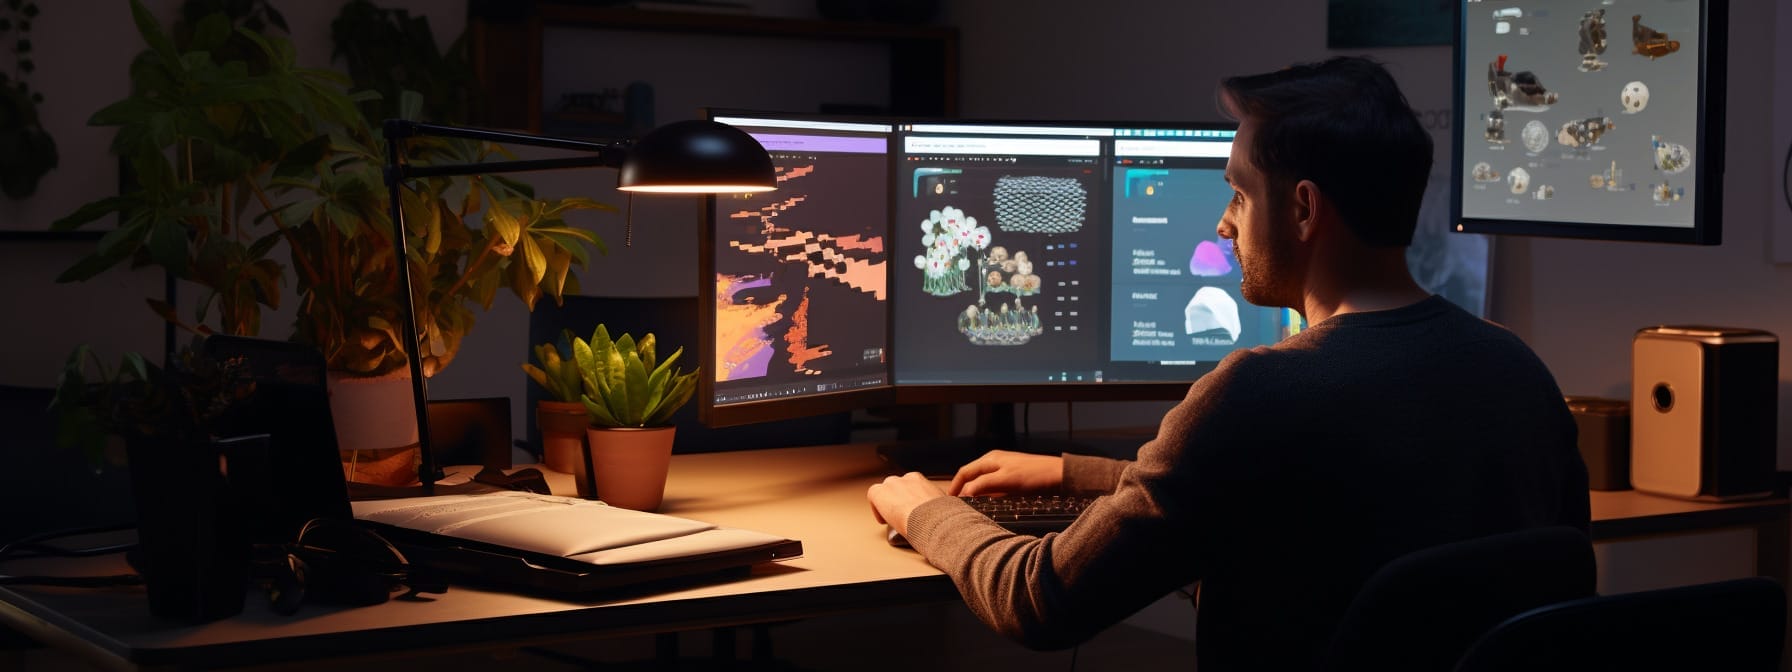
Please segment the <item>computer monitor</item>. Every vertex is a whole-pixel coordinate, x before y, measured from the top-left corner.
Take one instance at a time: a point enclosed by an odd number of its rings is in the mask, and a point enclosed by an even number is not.
[[[1724,94],[1727,4],[1724,0],[1626,0],[1622,2],[1507,2],[1459,0],[1455,82],[1457,114],[1453,199],[1456,231],[1718,245],[1721,240],[1721,185],[1724,163]]]
[[[1300,328],[1294,312],[1251,305],[1240,294],[1241,273],[1229,242],[1218,238],[1215,227],[1232,192],[1222,177],[1236,128],[1226,124],[1169,124],[859,121],[810,115],[712,112],[711,118],[742,128],[765,144],[778,171],[781,189],[767,194],[712,196],[706,209],[700,325],[705,372],[699,392],[700,417],[714,427],[901,403],[975,403],[1181,399],[1193,381],[1235,349],[1273,343]]]
[[[1181,399],[1191,383],[1234,349],[1274,343],[1299,327],[1293,312],[1250,305],[1240,294],[1241,274],[1230,242],[1217,237],[1216,225],[1233,191],[1222,178],[1235,131],[1232,125],[1178,124],[953,122],[900,124],[898,131],[892,301],[892,373],[900,403]]]
[[[761,142],[774,161],[779,189],[766,193],[710,196],[707,200],[700,265],[706,279],[700,283],[699,341],[704,372],[699,378],[699,417],[708,425],[718,427],[829,413],[890,403],[887,245],[890,225],[890,124],[806,116],[711,112],[711,119],[739,127]]]

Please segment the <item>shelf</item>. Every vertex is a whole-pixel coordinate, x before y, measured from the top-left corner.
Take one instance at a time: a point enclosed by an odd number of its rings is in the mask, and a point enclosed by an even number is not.
[[[544,120],[555,112],[543,109],[543,71],[550,66],[543,63],[543,33],[548,27],[757,38],[811,42],[840,42],[883,45],[890,53],[888,72],[867,73],[889,81],[890,114],[904,116],[951,117],[958,112],[959,35],[954,27],[800,19],[734,13],[667,11],[547,4],[523,6],[493,2],[473,11],[468,24],[474,69],[484,91],[483,102],[473,120],[476,124],[541,132]],[[729,77],[753,76],[740,72]]]

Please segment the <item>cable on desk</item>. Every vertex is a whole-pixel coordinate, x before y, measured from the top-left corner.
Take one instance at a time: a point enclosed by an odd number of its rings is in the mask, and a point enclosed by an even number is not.
[[[135,544],[121,544],[83,549],[66,549],[46,542],[67,537],[120,531],[132,529],[137,525],[133,522],[106,525],[63,529],[27,535],[0,546],[0,561],[37,557],[86,557],[109,554],[126,550]]]

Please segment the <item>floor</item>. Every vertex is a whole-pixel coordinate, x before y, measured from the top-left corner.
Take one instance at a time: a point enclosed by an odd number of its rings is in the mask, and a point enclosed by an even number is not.
[[[771,649],[768,662],[753,662],[752,629],[740,628],[734,639],[737,663],[715,658],[716,638],[708,631],[679,635],[677,664],[662,664],[656,657],[656,640],[652,636],[590,641],[541,649],[509,649],[485,652],[360,660],[322,665],[311,663],[273,664],[263,669],[290,672],[325,669],[353,672],[390,672],[407,669],[426,669],[432,672],[606,670],[674,670],[695,672],[714,670],[769,670],[774,672],[912,670],[974,670],[978,672],[1083,672],[1103,670],[1189,670],[1194,668],[1194,641],[1122,623],[1072,651],[1032,652],[1005,639],[983,626],[960,604],[886,609],[778,624],[769,628]],[[43,648],[24,651],[0,651],[0,668],[25,672],[85,672],[98,669]]]

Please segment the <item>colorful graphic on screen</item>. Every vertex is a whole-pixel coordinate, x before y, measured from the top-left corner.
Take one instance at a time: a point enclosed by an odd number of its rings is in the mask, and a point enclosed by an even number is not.
[[[717,404],[828,392],[884,383],[887,378],[885,359],[888,254],[885,241],[887,222],[887,139],[846,134],[799,133],[786,129],[764,133],[747,129],[772,155],[779,188],[771,193],[719,196],[714,207],[715,360],[712,364]]]

